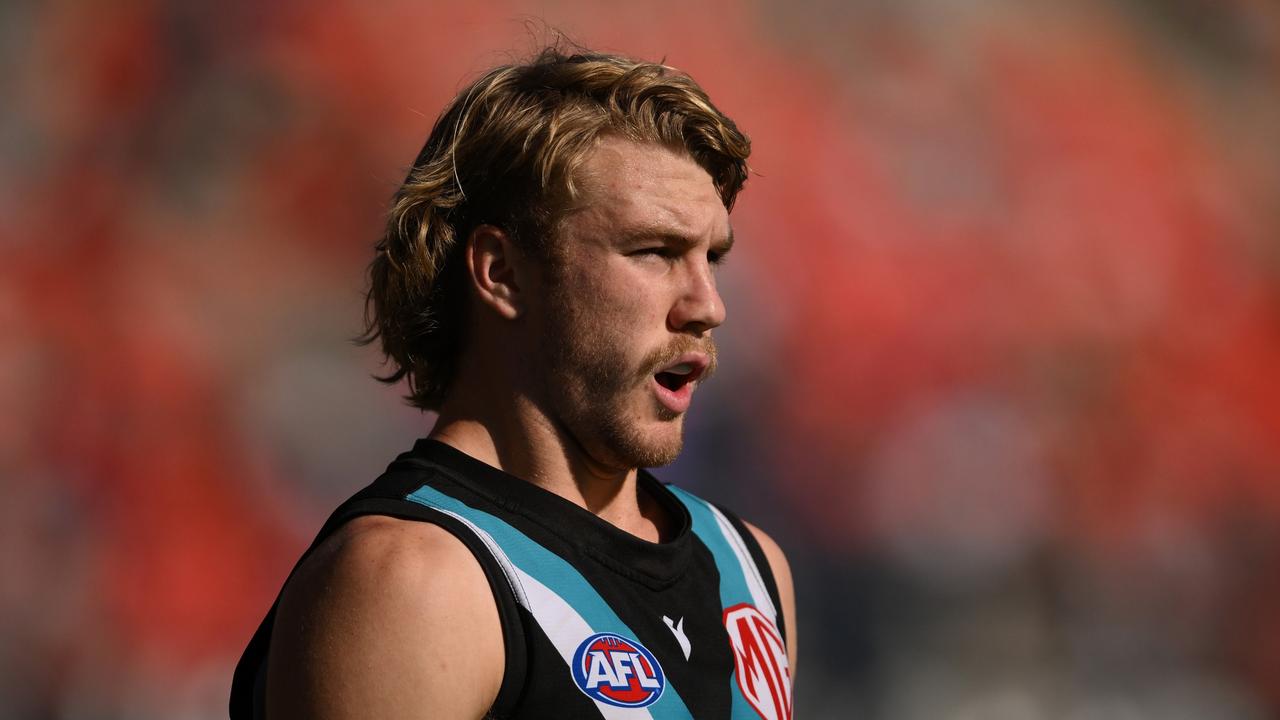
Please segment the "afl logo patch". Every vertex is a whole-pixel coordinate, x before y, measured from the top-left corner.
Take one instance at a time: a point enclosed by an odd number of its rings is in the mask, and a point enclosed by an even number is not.
[[[735,674],[739,690],[748,702],[764,720],[792,720],[792,694],[790,670],[784,642],[774,623],[752,605],[744,603],[725,609],[724,622],[732,647],[735,660]]]
[[[572,670],[575,683],[584,694],[593,699],[614,706],[631,708],[648,706],[657,701],[663,693],[666,683],[664,674],[654,655],[637,641],[611,633],[598,633],[587,638],[578,647],[573,657]]]

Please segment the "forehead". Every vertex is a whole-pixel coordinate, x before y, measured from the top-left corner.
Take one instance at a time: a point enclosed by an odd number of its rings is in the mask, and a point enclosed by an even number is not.
[[[581,229],[624,229],[634,227],[652,227],[669,233],[695,238],[721,239],[729,235],[728,214],[709,174],[687,155],[658,144],[640,143],[606,135],[600,139],[579,168],[578,179],[580,194],[569,219]]]

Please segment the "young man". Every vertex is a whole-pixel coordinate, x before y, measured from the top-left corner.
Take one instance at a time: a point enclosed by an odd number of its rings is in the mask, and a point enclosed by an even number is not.
[[[299,564],[237,667],[230,711],[233,718],[790,718],[796,618],[789,571],[781,550],[764,533],[685,491],[663,485],[641,468],[669,463],[678,455],[693,390],[715,370],[716,352],[710,334],[726,317],[715,283],[715,266],[734,244],[728,213],[746,178],[749,142],[691,79],[666,67],[617,57],[547,51],[526,65],[498,67],[464,90],[439,119],[396,201],[370,273],[369,332],[397,368],[388,381],[408,380],[413,404],[440,412],[435,429],[368,487],[337,510]]]

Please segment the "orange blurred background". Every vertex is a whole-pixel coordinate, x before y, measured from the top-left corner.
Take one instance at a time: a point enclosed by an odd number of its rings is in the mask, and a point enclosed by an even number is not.
[[[432,424],[372,379],[379,357],[348,342],[360,329],[362,277],[388,201],[444,104],[484,68],[528,54],[556,27],[590,47],[665,61],[690,72],[754,140],[753,174],[733,216],[739,245],[720,277],[730,318],[720,332],[722,367],[693,412],[685,456],[659,474],[728,504],[773,534],[792,557],[801,612],[797,710],[801,718],[1222,719],[1280,717],[1280,6],[1267,0],[1081,0],[1069,3],[934,0],[488,3],[16,2],[0,5],[0,89],[0,461],[0,716],[10,718],[223,718],[233,662],[324,515]]]

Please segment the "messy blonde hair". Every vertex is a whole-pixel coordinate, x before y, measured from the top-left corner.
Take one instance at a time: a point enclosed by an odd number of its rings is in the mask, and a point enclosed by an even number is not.
[[[690,77],[665,65],[588,52],[568,54],[552,46],[527,63],[496,67],[461,91],[436,122],[401,189],[396,193],[386,229],[369,270],[363,345],[381,339],[381,350],[395,371],[378,379],[391,384],[408,379],[410,405],[438,411],[451,384],[464,335],[466,296],[461,250],[473,229],[484,224],[499,226],[527,250],[549,258],[556,223],[578,195],[574,174],[600,135],[611,134],[638,142],[658,143],[686,153],[708,173],[728,210],[746,180],[750,142]]]

